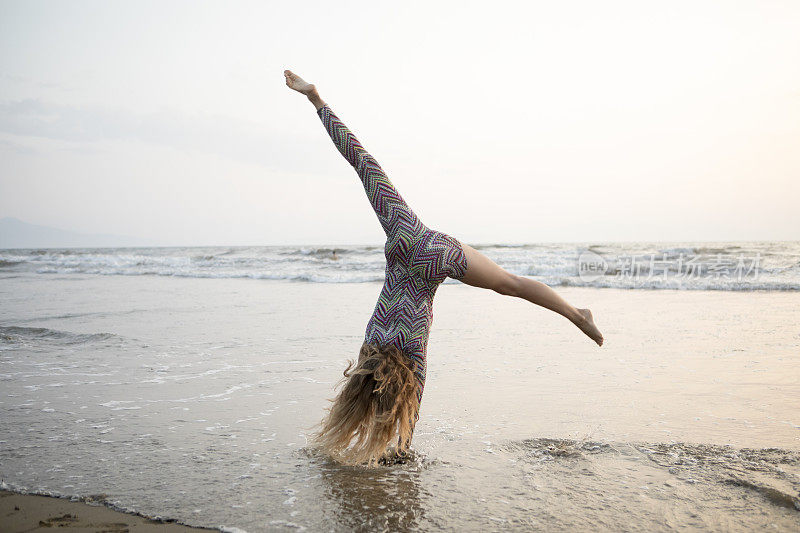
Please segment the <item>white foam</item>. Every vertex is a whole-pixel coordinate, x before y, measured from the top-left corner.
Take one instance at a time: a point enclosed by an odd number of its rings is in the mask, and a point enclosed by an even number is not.
[[[518,275],[531,276],[550,285],[645,289],[728,290],[800,290],[800,265],[796,264],[800,252],[800,243],[643,243],[504,245],[475,246],[507,270]],[[273,246],[257,248],[168,248],[53,250],[0,250],[0,270],[44,274],[78,274],[135,276],[142,275],[199,278],[235,278],[259,280],[280,280],[317,283],[354,283],[383,282],[385,259],[382,246],[361,246],[335,247],[340,260],[330,261],[333,248],[306,248]],[[759,277],[741,281],[734,279],[656,279],[645,276],[635,280],[615,275],[614,269],[595,280],[582,280],[578,275],[578,256],[587,250],[602,256],[611,265],[625,262],[625,258],[635,258],[646,275],[650,259],[676,261],[682,257],[726,257],[733,260],[742,255],[748,262],[757,255],[762,258]]]

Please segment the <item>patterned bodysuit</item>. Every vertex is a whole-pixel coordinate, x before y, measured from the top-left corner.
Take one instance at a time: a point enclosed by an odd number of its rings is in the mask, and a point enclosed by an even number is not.
[[[459,280],[465,273],[468,264],[460,242],[447,234],[432,230],[423,224],[405,202],[379,165],[326,104],[317,112],[335,145],[348,162],[354,167],[362,182],[368,198],[386,234],[385,254],[386,260],[385,281],[365,334],[365,342],[383,345],[394,344],[413,360],[414,372],[419,384],[417,411],[414,423],[418,418],[426,371],[426,349],[433,316],[433,298],[438,287],[448,276]]]

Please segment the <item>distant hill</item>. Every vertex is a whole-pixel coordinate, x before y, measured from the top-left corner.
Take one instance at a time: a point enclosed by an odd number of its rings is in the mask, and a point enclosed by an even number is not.
[[[15,218],[7,217],[0,219],[0,249],[13,248],[56,248],[79,247],[109,247],[142,246],[153,245],[146,240],[134,237],[106,234],[86,234],[50,227],[30,224]]]

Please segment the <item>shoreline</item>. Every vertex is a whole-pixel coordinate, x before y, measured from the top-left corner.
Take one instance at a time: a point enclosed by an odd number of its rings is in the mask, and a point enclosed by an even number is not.
[[[55,527],[96,529],[111,533],[135,532],[146,533],[168,533],[210,531],[223,531],[223,529],[189,525],[174,519],[149,516],[135,511],[124,511],[116,508],[105,500],[103,495],[87,496],[74,499],[74,497],[22,492],[5,487],[0,490],[0,513],[3,523],[0,531],[9,533],[37,531]],[[236,531],[231,528],[224,531]]]

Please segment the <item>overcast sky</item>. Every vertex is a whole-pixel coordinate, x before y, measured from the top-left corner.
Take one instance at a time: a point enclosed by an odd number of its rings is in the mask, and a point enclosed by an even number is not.
[[[284,86],[282,69],[289,68],[317,85],[324,99],[377,159],[423,222],[469,243],[567,241],[800,240],[800,3],[795,1],[543,2],[221,2],[57,2],[0,2],[0,215],[76,231],[133,235],[164,244],[380,243],[384,237],[356,175],[331,144],[311,104]]]

